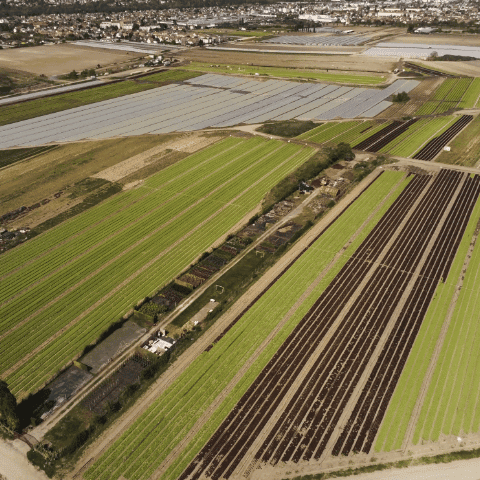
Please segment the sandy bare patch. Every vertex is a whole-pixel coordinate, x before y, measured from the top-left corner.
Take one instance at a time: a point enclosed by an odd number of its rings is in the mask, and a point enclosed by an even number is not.
[[[2,474],[7,480],[46,480],[47,476],[42,472],[36,469],[26,458],[26,451],[30,450],[27,445],[18,440],[13,442],[0,439],[0,479]]]
[[[115,182],[129,175],[146,166],[152,162],[158,160],[158,156],[173,150],[190,153],[192,153],[217,141],[220,138],[215,136],[209,137],[205,137],[198,134],[189,134],[179,138],[154,147],[95,174],[93,177],[100,178],[113,182]],[[136,184],[139,182],[131,182],[129,188],[133,187],[132,183]]]
[[[17,49],[8,49],[0,50],[0,63],[2,67],[22,71],[26,71],[37,75],[44,74],[48,76],[53,75],[65,74],[73,70],[80,71],[87,68],[94,68],[99,64],[103,66],[119,62],[120,63],[143,55],[130,52],[126,52],[84,47],[66,43],[66,44],[51,45]]]

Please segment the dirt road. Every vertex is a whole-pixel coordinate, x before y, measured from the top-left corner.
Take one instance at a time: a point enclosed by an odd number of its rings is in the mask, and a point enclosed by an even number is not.
[[[480,480],[480,459],[472,459],[452,462],[447,464],[425,465],[402,469],[396,469],[346,477],[347,479],[364,480]]]

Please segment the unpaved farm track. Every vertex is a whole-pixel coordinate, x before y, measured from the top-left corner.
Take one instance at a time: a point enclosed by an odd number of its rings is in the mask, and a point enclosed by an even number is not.
[[[480,190],[479,177],[467,178],[466,174],[442,170],[433,180],[428,176],[418,176],[411,182],[295,329],[199,454],[181,476],[181,480],[204,478],[218,479],[251,475],[256,467],[263,465],[292,464],[321,460],[333,448],[333,454],[346,453],[356,450],[369,451],[387,406],[439,279],[445,278]],[[339,421],[353,395],[361,386],[362,392],[342,434],[333,445]],[[373,366],[369,376],[364,374],[367,364]],[[381,349],[377,360],[373,355],[379,344]],[[365,386],[359,385],[360,378],[366,378]],[[391,317],[397,309],[401,313],[395,318]],[[405,343],[405,348],[397,348],[401,341]],[[393,328],[387,329],[388,322],[393,322]]]

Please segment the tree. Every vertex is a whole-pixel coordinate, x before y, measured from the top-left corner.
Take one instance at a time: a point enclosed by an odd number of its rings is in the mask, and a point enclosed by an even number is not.
[[[397,103],[406,102],[410,99],[408,95],[405,91],[401,92],[397,93],[399,94],[394,94],[392,97],[392,101]]]
[[[335,148],[330,148],[328,151],[328,160],[330,164],[343,160],[349,161],[354,160],[355,156],[350,145],[344,142],[340,142]]]
[[[10,429],[15,430],[18,428],[19,422],[17,411],[17,402],[15,397],[10,391],[6,382],[0,380],[0,420],[7,425]]]

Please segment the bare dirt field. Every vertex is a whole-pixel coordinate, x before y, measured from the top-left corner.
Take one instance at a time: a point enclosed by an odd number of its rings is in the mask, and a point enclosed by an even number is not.
[[[399,43],[401,42],[410,44],[414,43],[450,45],[480,46],[480,37],[476,35],[433,34],[428,35],[418,34],[410,34],[408,35],[400,35],[384,41],[389,42]]]
[[[73,70],[79,71],[89,68],[94,68],[99,64],[103,66],[127,61],[143,55],[130,52],[125,52],[83,47],[66,43],[65,44],[51,45],[17,49],[8,49],[0,50],[0,66],[4,68],[29,72],[38,75],[43,74],[47,76],[58,75],[67,73]]]
[[[182,55],[184,59],[188,60],[222,64],[226,63],[231,64],[249,64],[261,66],[291,67],[294,68],[309,68],[325,70],[336,70],[344,72],[388,72],[394,69],[395,61],[361,56],[330,55],[326,56],[294,55],[284,54],[280,55],[270,54],[241,52],[210,50],[198,50],[187,51]]]

